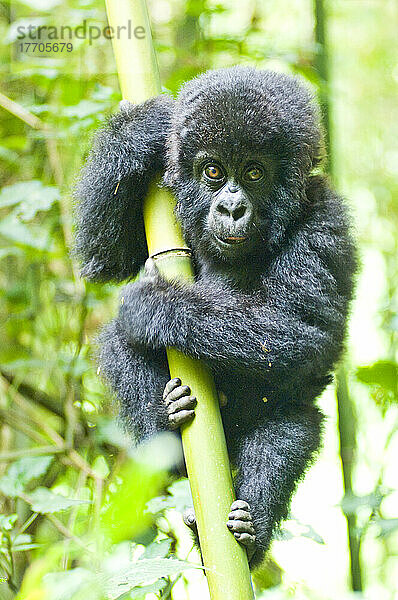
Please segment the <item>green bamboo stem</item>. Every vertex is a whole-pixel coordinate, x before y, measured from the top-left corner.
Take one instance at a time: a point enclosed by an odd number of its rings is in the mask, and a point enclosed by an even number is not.
[[[203,560],[206,571],[211,600],[250,600],[254,598],[245,548],[238,544],[226,526],[227,518],[234,495],[230,467],[216,389],[209,370],[201,363],[173,349],[167,349],[171,377],[179,377],[183,383],[189,385],[198,402],[194,420],[181,430],[185,458],[193,499]],[[123,98],[133,102],[140,102],[161,92],[159,73],[151,38],[149,21],[145,0],[106,0],[109,24],[116,32],[118,27],[127,26],[130,20],[132,32],[137,27],[143,27],[146,35],[139,40],[122,35],[112,40]],[[144,205],[144,218],[149,254],[186,246],[180,228],[174,217],[174,200],[166,190],[159,189],[154,185]],[[156,259],[159,270],[167,278],[177,278],[186,280],[188,285],[194,280],[190,258],[182,252],[173,251],[162,255]]]

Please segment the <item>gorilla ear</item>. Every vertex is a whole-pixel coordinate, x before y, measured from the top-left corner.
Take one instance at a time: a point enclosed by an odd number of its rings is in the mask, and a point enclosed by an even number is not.
[[[138,105],[122,102],[119,112],[111,117],[105,127],[96,133],[93,146],[75,189],[74,195],[77,202],[75,213],[76,229],[74,253],[82,263],[82,276],[95,281],[121,281],[136,274],[147,257],[142,211],[143,202],[151,182],[157,175],[161,176],[164,170],[166,140],[169,132],[174,102],[172,98],[162,95]]]

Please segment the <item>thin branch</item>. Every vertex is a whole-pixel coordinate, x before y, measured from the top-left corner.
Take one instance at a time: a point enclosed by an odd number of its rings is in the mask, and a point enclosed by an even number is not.
[[[67,446],[59,447],[52,445],[47,446],[31,447],[26,449],[0,453],[0,462],[10,462],[20,458],[53,454],[63,453],[67,451]]]
[[[9,98],[5,95],[0,92],[0,106],[18,118],[26,123],[31,127],[35,129],[40,130],[46,129],[46,126],[44,122],[24,107]]]
[[[15,412],[8,409],[7,410],[0,408],[0,420],[8,424],[12,428],[20,431],[28,437],[37,443],[41,445],[46,441],[44,436],[40,433],[35,430],[29,425],[26,422],[22,421],[20,415],[16,414]]]
[[[54,525],[59,532],[67,538],[73,541],[80,547],[90,554],[93,554],[82,541],[69,530],[58,518],[51,514],[45,514],[46,518]]]
[[[356,434],[356,418],[354,412],[353,405],[349,394],[347,382],[347,376],[343,366],[338,371],[336,392],[338,404],[338,425],[340,444],[340,452],[345,496],[349,497],[353,495],[352,478],[352,474],[355,458]],[[347,523],[347,528],[350,557],[351,581],[353,590],[359,592],[363,590],[362,581],[362,576],[360,558],[360,538],[357,531],[357,518],[355,513],[351,512],[347,512],[343,510]]]
[[[0,376],[4,378],[9,384],[14,385],[15,389],[29,400],[39,405],[52,412],[58,416],[64,418],[65,416],[60,402],[46,393],[33,387],[25,382],[16,382],[16,378],[13,374],[0,370]]]

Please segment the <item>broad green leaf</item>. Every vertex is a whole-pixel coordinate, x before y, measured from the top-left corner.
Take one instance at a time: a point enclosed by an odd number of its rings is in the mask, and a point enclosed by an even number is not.
[[[175,463],[180,445],[175,436],[165,433],[157,436],[141,446],[132,454],[132,458],[123,468],[120,474],[119,482],[112,483],[111,490],[101,516],[101,521],[103,532],[108,540],[115,543],[141,534],[153,524],[153,517],[146,511],[146,506],[150,499],[160,491],[168,480],[168,469]]]
[[[0,480],[0,489],[6,496],[13,497],[17,497],[20,493],[24,491],[26,485],[32,480],[44,475],[53,459],[53,456],[41,456],[39,457],[30,457],[22,458],[12,464],[5,475]]]
[[[29,500],[33,511],[45,514],[66,510],[74,506],[88,503],[88,501],[69,498],[56,494],[47,488],[39,487],[29,494]]]
[[[105,479],[109,476],[110,471],[109,467],[104,457],[105,456],[99,455],[94,461],[91,466],[93,471],[98,475],[103,478]]]
[[[49,210],[55,201],[59,200],[60,195],[57,187],[44,185],[40,180],[30,180],[3,187],[0,192],[0,208],[11,206],[18,205],[17,213],[23,221],[28,221],[34,218],[37,212]]]
[[[263,590],[275,587],[281,584],[283,571],[282,570],[277,563],[270,558],[267,558],[261,562],[252,574],[254,583],[259,590]]]
[[[105,582],[105,589],[108,595],[112,600],[116,600],[122,594],[128,592],[135,587],[145,585],[164,577],[174,577],[185,570],[195,568],[202,568],[197,565],[188,562],[173,558],[158,558],[154,559],[144,559],[140,560],[121,572],[109,578]]]
[[[398,393],[398,366],[396,363],[388,361],[379,361],[370,366],[360,367],[357,371],[357,376],[360,381],[368,385],[378,385],[394,393]]]
[[[29,227],[19,219],[18,215],[13,212],[0,221],[0,234],[5,238],[19,245],[43,252],[51,252],[53,248],[53,241],[48,239],[46,231],[41,228],[30,225]]]
[[[85,598],[88,600],[104,599],[100,589],[101,585],[95,573],[83,568],[79,567],[68,571],[49,573],[43,577],[44,585],[49,594],[46,598],[53,600],[71,600],[77,598],[81,599]]]
[[[146,559],[161,558],[166,558],[169,553],[171,549],[172,542],[171,538],[167,538],[162,540],[153,542],[145,548],[145,551],[142,558]]]
[[[94,115],[104,108],[104,103],[95,102],[88,100],[81,100],[78,104],[65,107],[63,113],[65,116],[70,117],[82,119],[88,116]]]
[[[193,505],[189,482],[187,479],[181,479],[171,485],[168,489],[169,495],[165,495],[153,498],[147,503],[147,510],[152,514],[157,514],[165,510],[174,509],[182,513],[188,508]]]

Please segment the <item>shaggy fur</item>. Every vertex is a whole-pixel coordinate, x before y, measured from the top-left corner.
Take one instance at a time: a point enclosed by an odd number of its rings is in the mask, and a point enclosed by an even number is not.
[[[119,281],[135,275],[147,257],[141,208],[149,184],[158,173],[177,196],[177,213],[186,239],[193,251],[196,281],[190,286],[147,275],[124,288],[119,314],[102,335],[101,368],[121,402],[123,418],[139,441],[168,426],[162,392],[169,377],[164,348],[173,347],[210,365],[218,388],[229,399],[222,412],[230,456],[237,469],[236,495],[250,504],[258,545],[251,565],[258,564],[269,545],[274,527],[287,515],[291,494],[319,448],[322,416],[313,402],[331,380],[331,374],[341,353],[356,264],[355,252],[345,207],[324,176],[311,174],[323,151],[317,110],[309,93],[295,79],[275,73],[239,67],[206,73],[186,84],[175,101],[163,95],[138,106],[131,105],[112,117],[97,137],[76,193],[80,200],[76,249],[83,263],[83,274],[90,279]],[[209,218],[209,208],[221,192],[203,181],[202,169],[203,155],[221,163],[254,209],[249,243],[226,253],[216,242]],[[240,166],[253,159],[265,165],[266,177],[259,183],[241,183]]]

